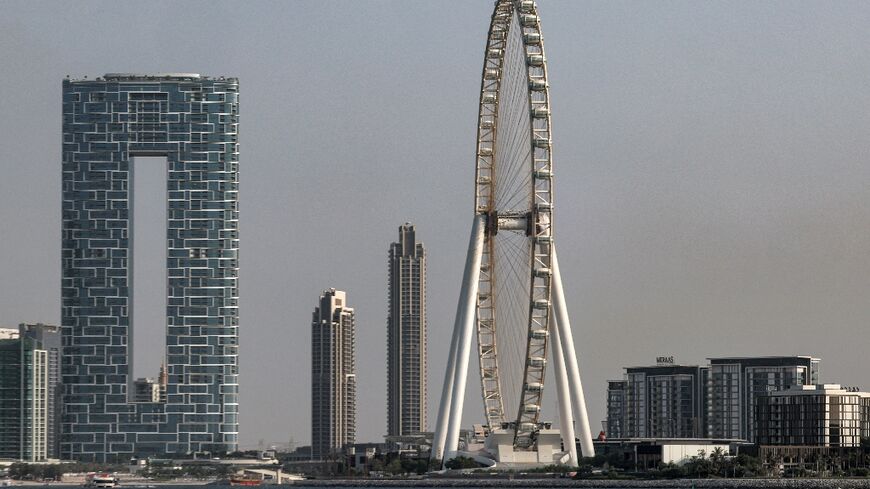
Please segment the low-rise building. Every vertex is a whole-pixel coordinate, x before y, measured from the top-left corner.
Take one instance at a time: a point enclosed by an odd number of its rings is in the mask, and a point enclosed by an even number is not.
[[[673,357],[658,357],[655,366],[625,367],[624,379],[607,381],[607,415],[605,433],[607,439],[636,438],[705,438],[754,440],[755,413],[756,399],[771,392],[818,383],[820,359],[808,356],[729,357],[710,358],[710,364],[704,366],[680,365],[673,363]]]
[[[657,467],[661,464],[669,464],[682,465],[690,461],[694,457],[708,457],[717,451],[725,455],[734,455],[749,444],[741,440],[723,440],[700,438],[627,438],[618,440],[594,441],[595,454],[604,456],[617,458],[621,463],[639,470],[644,470]]]
[[[771,392],[757,397],[756,410],[755,438],[758,445],[807,446],[840,448],[859,447],[863,438],[870,438],[870,393],[851,388],[844,388],[837,384],[823,384],[797,386],[781,391]]]
[[[608,394],[608,429],[612,430],[611,426],[618,426],[619,434],[609,433],[607,438],[700,438],[704,436],[704,415],[705,411],[704,390],[706,386],[705,377],[705,367],[680,365],[668,363],[653,366],[625,368],[625,383],[610,382]],[[624,389],[622,393],[618,392],[620,387]]]
[[[736,438],[754,441],[753,433],[756,398],[773,391],[779,391],[802,385],[813,385],[819,382],[819,359],[809,356],[764,356],[762,357],[734,357],[710,358],[707,406],[707,425],[706,436],[722,438]]]

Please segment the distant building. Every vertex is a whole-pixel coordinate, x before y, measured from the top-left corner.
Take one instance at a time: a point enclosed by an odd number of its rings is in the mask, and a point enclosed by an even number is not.
[[[158,377],[159,397],[159,402],[166,403],[167,397],[168,373],[164,363],[162,363],[160,368]]]
[[[625,369],[624,418],[611,420],[615,424],[620,424],[622,428],[621,436],[627,438],[700,438],[704,436],[703,425],[705,378],[705,367],[668,364],[646,367],[629,367]],[[612,424],[609,418],[608,425]]]
[[[427,353],[426,308],[426,252],[422,243],[416,241],[414,225],[406,223],[399,227],[399,240],[391,244],[389,252],[389,307],[387,337],[387,368],[388,372],[387,393],[388,436],[408,436],[427,431]]]
[[[341,453],[344,447],[355,442],[356,426],[355,330],[354,325],[354,310],[347,305],[346,292],[330,289],[323,292],[313,314],[312,325],[312,459],[318,460]]]
[[[136,403],[165,403],[167,391],[168,375],[164,364],[161,364],[160,370],[157,378],[139,378],[133,381],[132,392],[129,402]]]
[[[758,445],[808,446],[839,448],[859,447],[863,438],[870,438],[870,392],[859,392],[855,389],[844,389],[838,384],[824,384],[822,385],[797,385],[788,389],[759,395],[756,399],[756,420],[754,438]]]
[[[741,440],[721,440],[705,438],[701,439],[681,438],[672,439],[662,438],[624,438],[611,440],[593,442],[595,454],[612,460],[616,459],[633,470],[645,470],[658,468],[663,464],[669,464],[682,465],[701,455],[708,458],[718,451],[725,455],[732,455],[750,449],[752,445]]]
[[[606,402],[607,416],[605,432],[607,438],[624,438],[625,434],[624,425],[626,413],[626,401],[625,401],[627,382],[624,380],[609,380],[608,385]]]
[[[151,378],[137,378],[133,384],[133,394],[131,402],[138,403],[159,403],[161,398],[161,390],[159,382]]]
[[[19,337],[19,329],[5,328],[0,328],[0,340],[5,339],[14,339]]]
[[[49,355],[39,342],[32,337],[19,335],[13,338],[11,334],[0,340],[0,458],[33,462],[40,462],[48,459],[48,439]]]
[[[23,323],[19,325],[20,337],[33,339],[39,348],[46,351],[48,372],[46,398],[46,435],[47,457],[54,459],[60,458],[61,425],[61,418],[63,410],[63,391],[61,383],[61,356],[62,346],[60,326],[40,323],[29,324]]]
[[[753,431],[756,399],[761,395],[797,386],[818,384],[819,359],[808,356],[773,356],[769,357],[748,357],[710,358],[709,396],[707,402],[707,436],[718,438],[743,439],[754,441]]]

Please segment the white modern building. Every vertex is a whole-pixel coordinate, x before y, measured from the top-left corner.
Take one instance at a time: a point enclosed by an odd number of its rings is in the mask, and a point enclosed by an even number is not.
[[[862,438],[870,438],[870,393],[851,388],[844,388],[838,384],[822,384],[796,386],[786,390],[768,393],[757,397],[756,412],[755,439],[759,445],[811,446],[839,448],[859,447]]]

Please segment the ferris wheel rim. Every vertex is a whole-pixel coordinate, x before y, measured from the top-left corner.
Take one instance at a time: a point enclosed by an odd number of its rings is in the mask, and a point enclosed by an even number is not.
[[[537,7],[532,0],[498,0],[492,14],[484,58],[479,106],[475,182],[475,214],[486,214],[488,221],[479,285],[480,291],[476,305],[476,325],[480,365],[481,390],[487,424],[496,429],[500,423],[514,422],[516,446],[528,444],[538,425],[546,364],[548,336],[551,319],[550,305],[551,295],[549,274],[552,257],[552,207],[553,185],[550,108],[546,60]],[[501,363],[498,346],[498,291],[499,279],[495,272],[498,252],[496,237],[501,222],[511,231],[519,233],[524,218],[526,225],[525,233],[529,239],[528,315],[525,360],[519,405],[515,416],[510,416],[510,407],[505,405]],[[523,80],[527,102],[529,163],[526,174],[516,185],[529,191],[528,208],[518,211],[502,208],[504,195],[499,195],[500,162],[499,129],[500,103],[507,104],[503,92],[506,60],[510,41],[516,41],[518,33],[524,61]],[[522,196],[510,201],[516,203]]]

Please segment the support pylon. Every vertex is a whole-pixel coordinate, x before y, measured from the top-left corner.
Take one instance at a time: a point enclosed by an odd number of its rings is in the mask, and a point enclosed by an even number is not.
[[[473,223],[448,360],[431,454],[431,459],[444,462],[454,457],[458,448],[459,435],[473,335],[481,260],[483,250],[486,215],[476,215]],[[551,337],[560,414],[562,421],[562,437],[569,455],[568,464],[577,466],[579,461],[574,440],[574,429],[578,430],[582,457],[594,457],[594,450],[573,338],[562,286],[561,275],[553,244],[552,262],[553,326]]]
[[[594,457],[594,448],[588,418],[586,402],[582,386],[574,343],[564,295],[560,270],[558,262],[555,244],[553,244],[552,263],[553,274],[552,278],[553,298],[553,310],[563,349],[573,407],[577,414],[576,418],[582,456],[587,457]]]
[[[449,392],[449,397],[442,397],[433,444],[430,457],[443,462],[452,457],[457,450],[462,411],[464,404],[465,391],[474,326],[480,269],[484,241],[485,215],[478,214],[474,218],[456,316],[453,336],[442,396]]]
[[[574,420],[570,391],[564,356],[564,348],[557,326],[550,336],[552,353],[554,361],[556,388],[560,419],[560,433],[564,448],[569,454],[568,465],[572,467],[579,466],[575,439]]]

